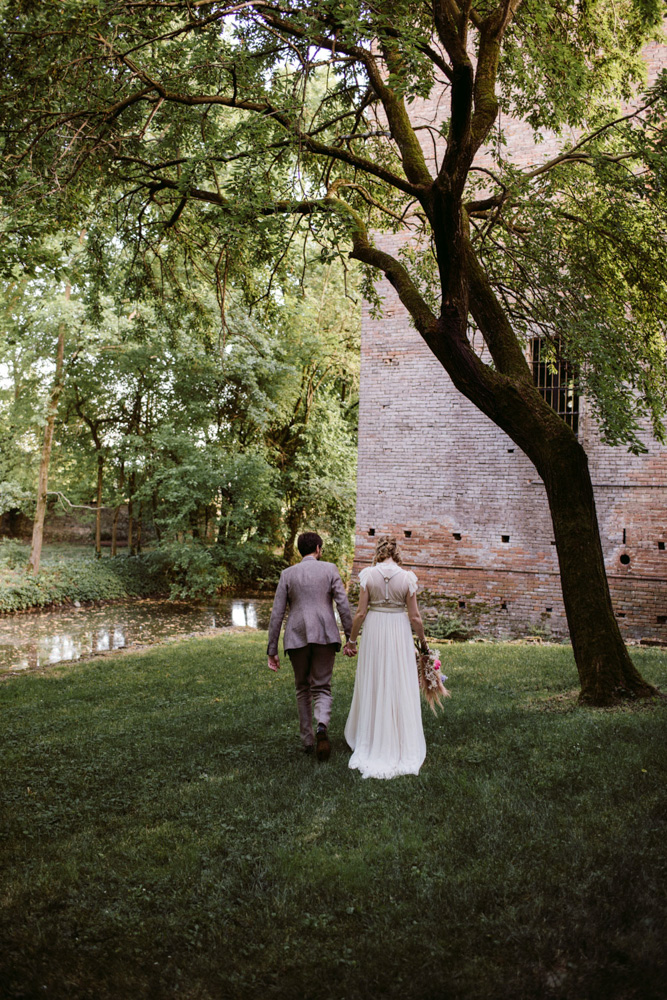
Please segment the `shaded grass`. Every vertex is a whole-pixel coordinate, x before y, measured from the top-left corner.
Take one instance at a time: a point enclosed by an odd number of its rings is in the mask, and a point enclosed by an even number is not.
[[[0,901],[0,995],[9,998],[313,998],[603,998],[648,1000],[666,996],[666,708],[660,703],[613,710],[581,709],[570,694],[576,681],[570,648],[467,644],[446,648],[445,661],[453,697],[437,719],[424,709],[428,756],[420,776],[368,782],[349,770],[342,732],[352,692],[354,663],[339,659],[334,677],[333,756],[323,767],[300,753],[290,668],[275,676],[265,668],[265,634],[191,641],[148,652],[64,667],[2,683],[3,880]],[[667,655],[658,649],[633,652],[645,677],[667,688]]]

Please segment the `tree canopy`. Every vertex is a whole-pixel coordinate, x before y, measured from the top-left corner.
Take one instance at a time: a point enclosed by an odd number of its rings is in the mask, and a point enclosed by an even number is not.
[[[429,186],[450,174],[466,214],[470,244],[517,335],[539,330],[579,369],[582,387],[594,402],[607,439],[639,449],[637,417],[646,413],[661,438],[665,411],[665,257],[655,231],[665,233],[663,146],[664,78],[646,96],[638,97],[645,74],[641,45],[660,34],[662,6],[659,2],[587,3],[484,2],[460,9],[454,2],[373,4],[350,0],[309,3],[62,2],[42,5],[12,0],[3,5],[2,161],[9,188],[24,207],[6,220],[5,262],[24,261],[45,244],[31,240],[32,227],[88,219],[91,261],[103,275],[110,226],[134,244],[146,279],[163,281],[173,279],[177,257],[196,268],[195,255],[216,275],[260,297],[300,226],[322,243],[322,253],[349,251],[371,268],[386,265],[371,235],[384,228],[421,237],[420,247],[391,266],[414,317],[442,298],[436,233],[423,201]],[[552,132],[561,137],[562,153],[530,169],[516,167],[498,114],[524,120],[538,138]],[[438,88],[444,93],[437,121],[417,124],[420,101]],[[473,108],[466,134],[458,134],[467,100]],[[468,320],[481,321],[474,291]]]
[[[213,286],[203,283],[188,290],[198,298],[196,312],[170,296],[127,297],[132,285],[121,253],[105,293],[98,296],[90,317],[90,287],[84,270],[66,295],[63,285],[40,276],[6,285],[0,376],[0,414],[3,433],[0,470],[0,514],[19,507],[32,512],[42,430],[54,380],[56,342],[65,327],[64,359],[48,491],[63,509],[107,507],[115,509],[112,551],[116,551],[115,527],[120,507],[130,502],[130,549],[141,547],[140,523],[165,550],[193,539],[211,550],[208,555],[181,552],[178,559],[207,564],[183,583],[183,593],[239,582],[256,586],[272,578],[282,563],[273,554],[281,548],[288,561],[292,557],[295,534],[316,520],[332,555],[346,563],[351,555],[354,514],[358,372],[358,297],[346,297],[337,263],[315,266],[303,283],[292,267],[290,285],[278,287],[280,302],[250,314],[236,294],[229,292],[224,332]]]

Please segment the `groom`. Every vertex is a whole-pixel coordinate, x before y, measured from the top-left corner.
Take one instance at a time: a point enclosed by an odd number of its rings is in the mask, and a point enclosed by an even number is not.
[[[294,672],[301,739],[306,753],[316,753],[319,762],[329,759],[330,747],[327,730],[331,711],[331,683],[335,654],[341,647],[340,636],[333,609],[334,600],[348,641],[352,625],[352,617],[347,598],[338,570],[334,564],[321,561],[323,540],[316,532],[305,532],[298,537],[297,546],[302,558],[300,563],[289,567],[282,572],[275,597],[269,625],[268,665],[271,670],[279,670],[278,642],[282,623],[287,607],[289,611],[284,637],[284,648],[291,661]],[[312,722],[313,703],[317,726],[315,747]]]

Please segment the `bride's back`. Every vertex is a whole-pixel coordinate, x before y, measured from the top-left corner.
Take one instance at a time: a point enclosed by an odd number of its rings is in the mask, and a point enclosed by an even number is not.
[[[417,588],[417,579],[414,573],[403,569],[390,559],[362,571],[360,575],[360,586],[368,589],[370,604],[386,604],[405,605],[408,595],[415,592]]]

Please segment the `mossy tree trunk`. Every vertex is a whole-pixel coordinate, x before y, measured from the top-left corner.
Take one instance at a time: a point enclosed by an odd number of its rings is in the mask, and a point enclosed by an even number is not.
[[[602,706],[624,697],[647,696],[658,692],[638,674],[623,642],[613,610],[604,564],[591,480],[585,453],[572,431],[537,392],[522,347],[470,243],[468,215],[463,203],[463,192],[473,158],[487,136],[499,110],[495,90],[501,39],[518,3],[512,1],[498,7],[481,25],[477,64],[474,68],[467,51],[464,14],[452,16],[452,5],[442,0],[434,5],[437,33],[451,60],[451,115],[446,151],[437,178],[432,178],[404,105],[381,79],[371,79],[382,101],[394,137],[402,153],[404,170],[425,212],[432,231],[442,293],[439,317],[432,311],[400,261],[374,246],[355,217],[353,257],[384,272],[412,317],[416,327],[457,388],[516,442],[533,462],[544,484],[552,517],[566,613],[581,685],[581,701]],[[482,332],[494,365],[485,364],[473,350],[467,335],[469,314]],[[383,54],[390,71],[398,72],[401,59],[386,45]]]
[[[559,562],[564,603],[575,657],[579,670],[582,701],[594,705],[603,705],[625,697],[642,697],[657,694],[656,689],[645,681],[635,667],[623,642],[611,602],[601,546],[593,491],[585,452],[578,443],[567,440],[568,435],[563,435],[564,440],[551,445],[547,461],[540,462],[551,513]]]
[[[285,528],[286,532],[283,553],[284,560],[290,565],[297,561],[299,557],[295,547],[297,538],[303,515],[303,511],[292,509],[288,513],[285,520]]]

